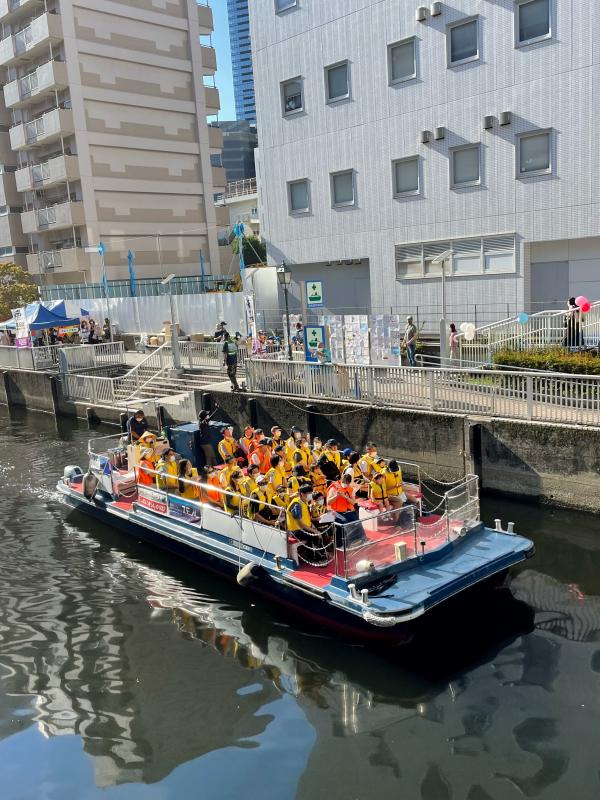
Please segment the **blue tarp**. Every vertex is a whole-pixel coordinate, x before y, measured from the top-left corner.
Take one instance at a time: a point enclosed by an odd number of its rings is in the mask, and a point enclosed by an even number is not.
[[[47,308],[39,302],[28,304],[25,308],[25,314],[29,327],[30,331],[37,331],[55,327],[62,327],[79,324],[79,317],[70,318]],[[1,326],[9,330],[15,330],[16,326],[14,320],[10,319]],[[61,305],[64,310],[64,301],[58,301],[52,305],[60,310]]]

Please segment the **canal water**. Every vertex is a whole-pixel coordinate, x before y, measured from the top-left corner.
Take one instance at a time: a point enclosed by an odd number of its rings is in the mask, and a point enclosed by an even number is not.
[[[536,541],[537,556],[513,576],[511,587],[456,612],[413,649],[385,655],[330,639],[317,630],[298,627],[243,591],[61,507],[53,488],[64,464],[83,462],[88,434],[83,422],[60,422],[43,415],[12,415],[0,408],[0,799],[5,800],[169,800],[247,798],[254,800],[398,798],[430,800],[516,800],[520,798],[595,800],[600,796],[600,528],[598,518],[490,499],[483,501],[484,519],[511,519]]]

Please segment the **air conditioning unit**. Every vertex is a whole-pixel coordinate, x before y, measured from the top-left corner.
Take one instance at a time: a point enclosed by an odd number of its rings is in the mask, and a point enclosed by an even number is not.
[[[510,111],[505,111],[500,114],[499,118],[499,122],[502,126],[511,124],[512,116]]]
[[[442,3],[440,2],[432,2],[430,8],[430,16],[432,17],[441,15],[442,11]]]
[[[428,130],[424,130],[420,132],[419,139],[420,143],[425,144],[431,141],[431,132]]]
[[[440,140],[444,139],[446,135],[446,131],[445,127],[441,126],[439,127],[434,128],[434,139],[436,140]]]
[[[494,120],[495,120],[494,116],[490,115],[488,115],[483,118],[483,129],[486,130],[492,129],[494,125]]]
[[[426,21],[428,13],[428,8],[421,6],[416,9],[415,18],[417,22],[422,22]]]

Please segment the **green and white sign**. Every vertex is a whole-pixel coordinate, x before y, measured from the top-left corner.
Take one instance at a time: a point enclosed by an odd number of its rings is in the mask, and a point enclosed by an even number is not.
[[[308,309],[315,308],[319,308],[324,306],[322,281],[306,281],[306,300]]]

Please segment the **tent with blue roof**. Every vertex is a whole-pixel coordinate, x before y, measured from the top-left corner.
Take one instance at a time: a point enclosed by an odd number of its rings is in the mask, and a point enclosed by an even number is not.
[[[41,303],[37,302],[31,303],[25,306],[25,316],[30,331],[38,331],[52,328],[65,327],[79,324],[79,317],[68,317],[67,316],[56,312],[60,309],[61,302],[64,310],[64,301],[58,301],[54,304],[56,311],[46,307]],[[16,325],[13,318],[1,324],[3,328],[9,330],[16,330]]]

